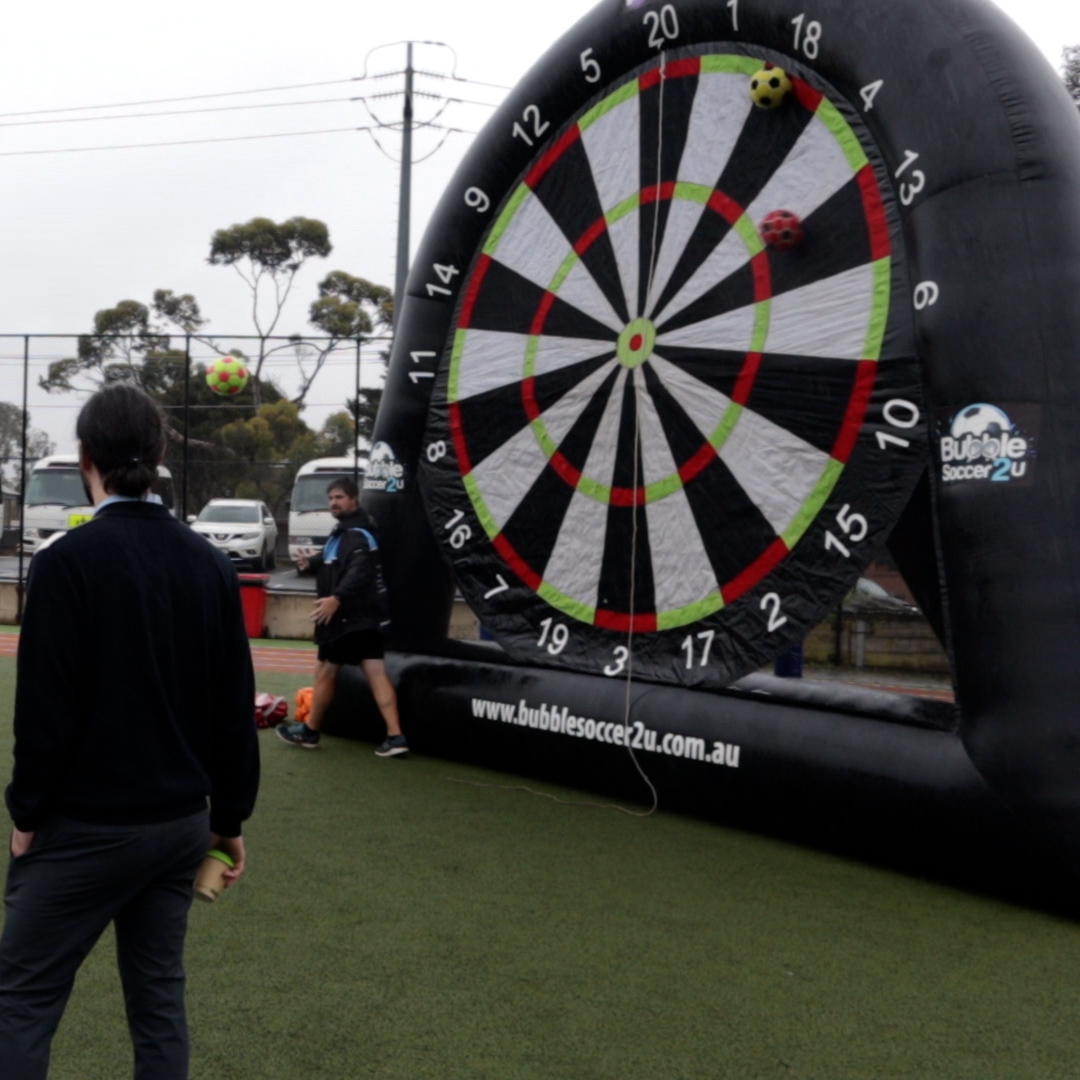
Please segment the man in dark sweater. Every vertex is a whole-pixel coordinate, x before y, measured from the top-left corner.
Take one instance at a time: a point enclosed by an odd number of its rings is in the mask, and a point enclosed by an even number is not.
[[[233,882],[242,874],[246,860],[240,825],[253,810],[260,772],[253,714],[254,681],[235,572],[225,557],[171,515],[148,491],[165,448],[162,421],[155,404],[139,390],[121,385],[107,388],[89,399],[78,419],[81,467],[96,508],[94,520],[74,530],[34,558],[19,647],[15,718],[15,769],[5,797],[14,823],[6,896],[6,921],[0,945],[0,1076],[7,1080],[45,1080],[51,1042],[80,964],[110,921],[115,924],[119,966],[136,1060],[135,1080],[185,1080],[189,1070],[182,951],[195,871],[211,843],[234,858]]]
[[[318,600],[312,614],[319,651],[310,713],[306,722],[278,727],[278,736],[294,747],[317,748],[323,718],[334,696],[338,671],[344,663],[361,666],[387,727],[387,737],[374,753],[382,757],[406,756],[409,748],[400,726],[396,694],[385,667],[381,627],[388,613],[374,524],[359,504],[359,489],[353,478],[343,477],[332,481],[328,488],[329,508],[337,523],[322,552],[296,561],[300,572],[316,572]]]

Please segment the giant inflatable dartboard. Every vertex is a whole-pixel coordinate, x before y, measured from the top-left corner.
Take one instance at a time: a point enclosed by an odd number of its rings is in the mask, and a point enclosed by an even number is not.
[[[850,103],[791,56],[711,42],[669,49],[607,83],[586,65],[574,80],[582,103],[558,128],[529,106],[507,136],[533,144],[531,161],[502,192],[478,176],[472,198],[494,204],[490,224],[467,266],[434,266],[434,290],[454,288],[458,298],[441,360],[426,437],[425,488],[436,529],[465,596],[507,648],[523,658],[615,675],[624,672],[631,646],[637,675],[687,683],[726,684],[798,641],[843,594],[894,525],[924,464],[924,427],[899,220],[879,153]],[[767,245],[763,223],[779,212],[795,218],[803,240],[793,247]],[[643,33],[681,39],[673,7],[635,15]],[[751,99],[755,76],[764,71],[790,92],[760,105]]]
[[[1014,813],[1080,860],[1080,664],[1080,467],[1080,116],[1050,64],[988,0],[602,0],[528,72],[482,132],[448,185],[409,274],[375,434],[402,468],[397,490],[365,492],[382,531],[396,647],[413,650],[424,712],[454,746],[492,746],[496,765],[550,754],[551,766],[589,760],[561,726],[568,715],[593,718],[612,752],[596,778],[623,763],[628,719],[669,731],[676,749],[653,756],[675,792],[697,776],[704,808],[732,785],[714,771],[740,745],[738,775],[769,804],[803,811],[792,778],[819,775],[822,791],[896,792],[899,818],[912,791],[931,792],[934,816],[963,790]],[[796,640],[837,601],[884,539],[949,655],[958,707],[928,720],[907,701],[871,707],[852,690],[765,680],[769,697],[750,696],[738,725],[731,704],[746,689],[719,689]],[[497,669],[441,660],[455,583],[510,654]],[[790,89],[779,105],[752,86],[761,71]],[[538,728],[521,726],[523,700]]]

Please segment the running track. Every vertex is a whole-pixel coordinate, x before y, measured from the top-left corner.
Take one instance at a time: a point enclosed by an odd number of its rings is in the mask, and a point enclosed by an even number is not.
[[[315,648],[266,646],[257,644],[251,648],[255,671],[265,673],[312,675],[315,661]],[[14,632],[0,632],[0,658],[6,657],[11,658],[16,655],[18,634]]]
[[[263,673],[313,675],[315,660],[315,648],[293,647],[281,647],[256,644],[251,647],[255,671]],[[910,695],[948,702],[954,702],[952,690],[914,687],[851,680],[850,684],[883,691]],[[0,632],[0,657],[15,657],[19,634],[13,632]]]

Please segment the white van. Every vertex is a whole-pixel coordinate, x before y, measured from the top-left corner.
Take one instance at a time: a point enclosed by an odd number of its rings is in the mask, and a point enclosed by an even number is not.
[[[78,465],[78,455],[51,455],[40,459],[32,467],[26,491],[23,538],[24,553],[31,555],[48,539],[58,533],[66,532],[89,519],[94,508],[89,504]],[[171,474],[165,466],[158,466],[158,479],[151,490],[161,497],[167,508],[173,509],[173,484]]]
[[[299,555],[312,553],[322,548],[336,523],[328,509],[327,487],[333,479],[344,476],[355,477],[361,490],[367,465],[365,457],[348,457],[315,459],[306,463],[298,470],[289,507],[289,522],[288,549],[290,561],[295,561]]]

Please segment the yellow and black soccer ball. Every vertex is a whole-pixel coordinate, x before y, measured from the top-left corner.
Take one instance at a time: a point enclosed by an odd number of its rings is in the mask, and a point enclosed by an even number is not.
[[[790,78],[783,70],[768,63],[764,68],[753,75],[750,81],[750,96],[756,106],[763,109],[775,109],[782,104],[786,96],[793,88]]]

